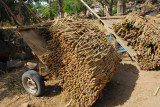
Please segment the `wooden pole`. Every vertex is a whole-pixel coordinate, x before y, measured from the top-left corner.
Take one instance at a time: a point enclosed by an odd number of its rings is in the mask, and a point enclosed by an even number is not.
[[[42,75],[41,67],[41,63],[39,59],[39,74]]]
[[[31,13],[38,21],[38,22],[42,22],[36,15],[29,7],[23,0],[20,0],[22,3]]]
[[[82,0],[81,1],[92,13],[101,21],[99,14],[98,16],[97,13],[94,12],[88,5],[89,4],[87,4]]]
[[[22,25],[22,24],[13,13],[9,7],[2,1],[4,0],[0,0],[0,1],[4,7],[13,17],[17,23],[17,24]]]

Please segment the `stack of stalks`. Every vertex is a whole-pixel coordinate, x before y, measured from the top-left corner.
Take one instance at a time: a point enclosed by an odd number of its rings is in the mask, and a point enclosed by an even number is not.
[[[136,52],[137,53],[136,58],[139,64],[141,69],[146,70],[155,69],[157,65],[158,67],[160,64],[160,29],[156,26],[152,24],[148,21],[141,17],[133,15],[128,15],[122,22],[114,25],[113,24],[113,28],[117,35],[119,36],[128,42],[128,45],[131,45],[132,47]]]
[[[109,82],[117,68],[119,64],[119,60],[118,59],[117,54],[114,48],[107,40],[103,32],[102,32],[95,26],[90,21],[82,19],[78,19],[69,17],[69,18],[60,19],[53,24],[49,29],[50,33],[51,31],[52,38],[48,43],[48,47],[49,53],[43,56],[43,60],[47,66],[50,71],[59,79],[59,83],[62,87],[62,88],[68,92],[68,97],[73,100],[71,100],[70,106],[79,107],[87,107],[92,105],[98,98],[102,90],[105,86],[107,82]]]

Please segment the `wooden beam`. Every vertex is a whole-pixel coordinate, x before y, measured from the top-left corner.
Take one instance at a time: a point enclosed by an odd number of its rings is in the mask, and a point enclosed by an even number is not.
[[[4,27],[0,27],[0,30],[13,30],[17,29],[17,26],[7,26],[9,27],[6,26]]]
[[[124,16],[110,16],[108,17],[99,17],[103,20],[114,19],[124,19],[126,17]]]
[[[49,22],[45,22],[32,25],[16,26],[10,26],[0,27],[0,30],[19,30],[20,31],[30,29],[42,28],[50,26],[53,22],[54,24],[54,21],[47,21]]]

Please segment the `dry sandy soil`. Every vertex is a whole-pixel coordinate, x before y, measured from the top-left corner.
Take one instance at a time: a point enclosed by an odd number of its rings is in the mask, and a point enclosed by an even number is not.
[[[116,107],[114,106],[122,107],[160,107],[160,92],[155,96],[154,97],[154,93],[159,86],[160,88],[160,67],[159,69],[158,67],[156,71],[145,71],[139,70],[139,68],[136,64],[135,62],[131,61],[129,57],[125,56],[122,59],[120,66],[110,83],[108,83],[103,92],[101,99],[97,100],[93,106],[94,107]],[[66,103],[65,102],[65,92],[62,92],[60,87],[58,87],[54,81],[50,81],[46,82],[46,92],[44,96],[38,98],[30,96],[26,93],[20,94],[13,94],[15,93],[11,92],[10,93],[11,89],[8,89],[6,82],[8,77],[6,76],[7,74],[0,76],[0,106],[3,107],[21,107],[21,104],[26,103],[27,103],[32,106],[39,107],[65,107]],[[23,72],[25,71],[21,71],[19,72]],[[15,72],[10,72],[13,73]]]

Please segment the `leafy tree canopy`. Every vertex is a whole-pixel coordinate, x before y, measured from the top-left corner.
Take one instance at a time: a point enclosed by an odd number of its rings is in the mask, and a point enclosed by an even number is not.
[[[51,16],[54,17],[56,17],[58,14],[58,8],[57,1],[59,0],[23,0],[31,9],[41,20],[47,20],[52,19]],[[24,5],[20,2],[22,0],[3,0],[16,16],[18,15],[23,19],[23,23],[26,24],[30,24],[35,23],[37,22],[33,15],[28,11]],[[71,14],[75,14],[77,15],[82,12],[85,13],[86,13],[87,9],[81,2],[80,0],[63,0],[63,11],[66,13]],[[0,22],[10,22],[11,24],[11,17],[10,12],[9,14],[0,2]],[[88,0],[84,0],[87,4],[91,6],[95,1],[99,2],[104,5],[110,5],[111,3],[111,0]],[[117,0],[112,0],[113,2],[112,4],[115,5],[117,4]]]

